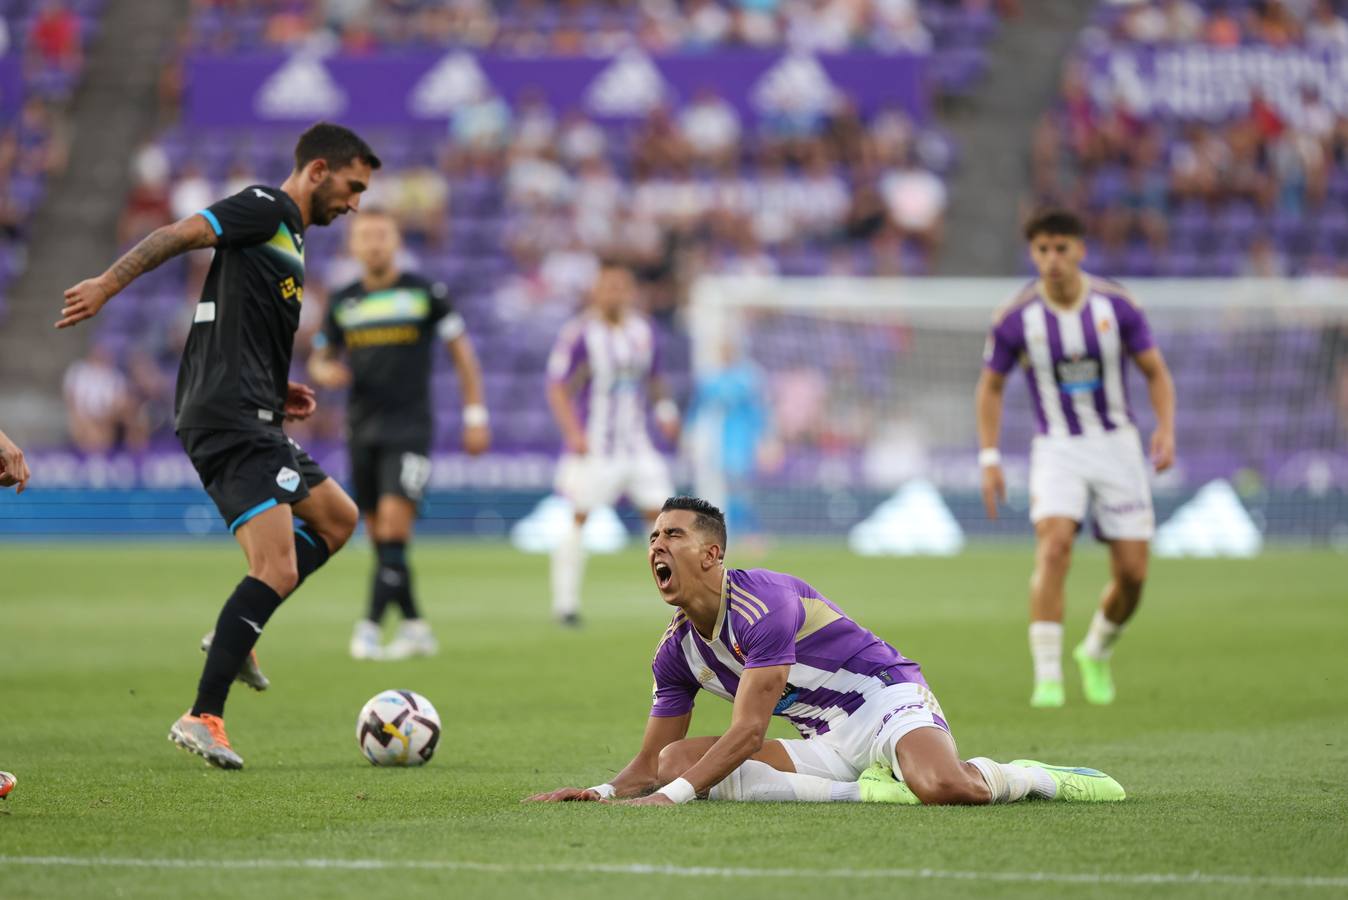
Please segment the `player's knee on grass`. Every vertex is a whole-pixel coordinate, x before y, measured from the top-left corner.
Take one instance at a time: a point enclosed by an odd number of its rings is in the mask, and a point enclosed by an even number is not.
[[[666,784],[678,778],[701,759],[708,747],[707,742],[701,739],[686,739],[671,743],[661,750],[658,763],[658,778],[662,784]]]
[[[962,766],[958,769],[938,772],[920,771],[914,773],[904,772],[904,781],[924,805],[979,805],[989,803],[989,791],[981,776],[967,771],[968,766]]]

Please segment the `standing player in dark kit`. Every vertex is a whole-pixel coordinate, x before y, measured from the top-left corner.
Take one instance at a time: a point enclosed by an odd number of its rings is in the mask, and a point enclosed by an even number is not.
[[[212,246],[216,251],[193,319],[177,383],[176,429],[185,450],[248,560],[248,571],[220,612],[193,707],[171,727],[170,740],[221,768],[242,768],[243,760],[231,747],[221,718],[231,682],[237,677],[259,690],[267,686],[251,652],[265,624],[287,596],[348,540],[358,520],[355,504],[280,427],[284,419],[305,419],[316,409],[312,389],[287,380],[303,294],[305,227],[331,224],[338,216],[355,211],[380,160],[360,137],[342,126],[320,123],[307,130],[296,144],[294,169],[280,187],[255,185],[181,220],[155,230],[104,273],[67,289],[59,329],[95,316],[106,302],[140,275],[185,252]]]
[[[429,455],[433,433],[431,398],[432,353],[438,338],[446,342],[457,371],[463,403],[464,447],[471,455],[486,451],[490,441],[480,368],[461,316],[451,307],[446,286],[398,269],[400,239],[396,221],[386,213],[367,211],[350,228],[350,251],[363,267],[363,277],[334,295],[309,364],[309,373],[319,385],[333,389],[351,385],[348,414],[349,443],[356,501],[378,556],[367,617],[356,624],[349,649],[356,659],[395,659],[434,654],[438,648],[428,623],[422,619],[413,596],[406,551],[430,471]],[[397,636],[386,648],[380,645],[380,623],[390,602],[396,603],[404,618]],[[350,367],[338,358],[344,348]]]

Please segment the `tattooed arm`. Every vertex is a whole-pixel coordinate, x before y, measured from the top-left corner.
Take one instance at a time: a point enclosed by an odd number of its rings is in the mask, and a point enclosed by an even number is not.
[[[214,230],[202,215],[194,214],[176,222],[158,228],[119,259],[102,275],[81,282],[66,291],[61,320],[56,323],[56,328],[67,328],[96,315],[109,300],[139,276],[159,266],[170,258],[192,250],[215,246],[218,239]]]

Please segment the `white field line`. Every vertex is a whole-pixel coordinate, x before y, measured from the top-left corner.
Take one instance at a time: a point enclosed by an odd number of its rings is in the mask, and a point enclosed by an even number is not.
[[[582,863],[522,864],[445,860],[320,859],[207,859],[108,857],[16,856],[0,855],[0,866],[159,869],[268,870],[420,870],[506,874],[570,874],[633,875],[731,879],[753,879],[766,878],[871,880],[875,879],[1142,886],[1169,885],[1212,885],[1311,888],[1348,888],[1348,876],[1237,875],[1196,871],[1185,873],[1106,873],[962,871],[920,868],[828,869],[689,866],[633,863]]]

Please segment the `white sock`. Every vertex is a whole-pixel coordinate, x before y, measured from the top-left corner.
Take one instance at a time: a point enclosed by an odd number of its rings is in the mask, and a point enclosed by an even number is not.
[[[580,607],[580,589],[585,565],[586,553],[583,543],[581,526],[572,521],[570,528],[562,537],[553,552],[551,570],[552,592],[552,613],[557,617],[577,613]]]
[[[979,770],[992,795],[991,803],[1012,803],[1024,799],[1036,785],[1030,769],[998,763],[988,758],[979,757],[966,760]]]
[[[1029,773],[1033,784],[1031,792],[1035,797],[1046,799],[1052,799],[1056,797],[1057,789],[1057,783],[1045,769],[1038,767],[1031,767],[1022,770]]]
[[[1063,628],[1062,623],[1047,621],[1036,621],[1029,624],[1029,642],[1034,668],[1034,675],[1036,683],[1047,681],[1062,681],[1061,650],[1062,646]]]
[[[792,801],[799,802],[858,802],[860,798],[858,784],[837,782],[819,777],[779,771],[765,763],[749,759],[709,791],[709,800],[752,802]]]
[[[1100,660],[1108,659],[1111,655],[1113,646],[1119,637],[1123,628],[1123,624],[1116,624],[1107,619],[1102,610],[1096,610],[1083,643],[1084,652],[1090,657]]]

